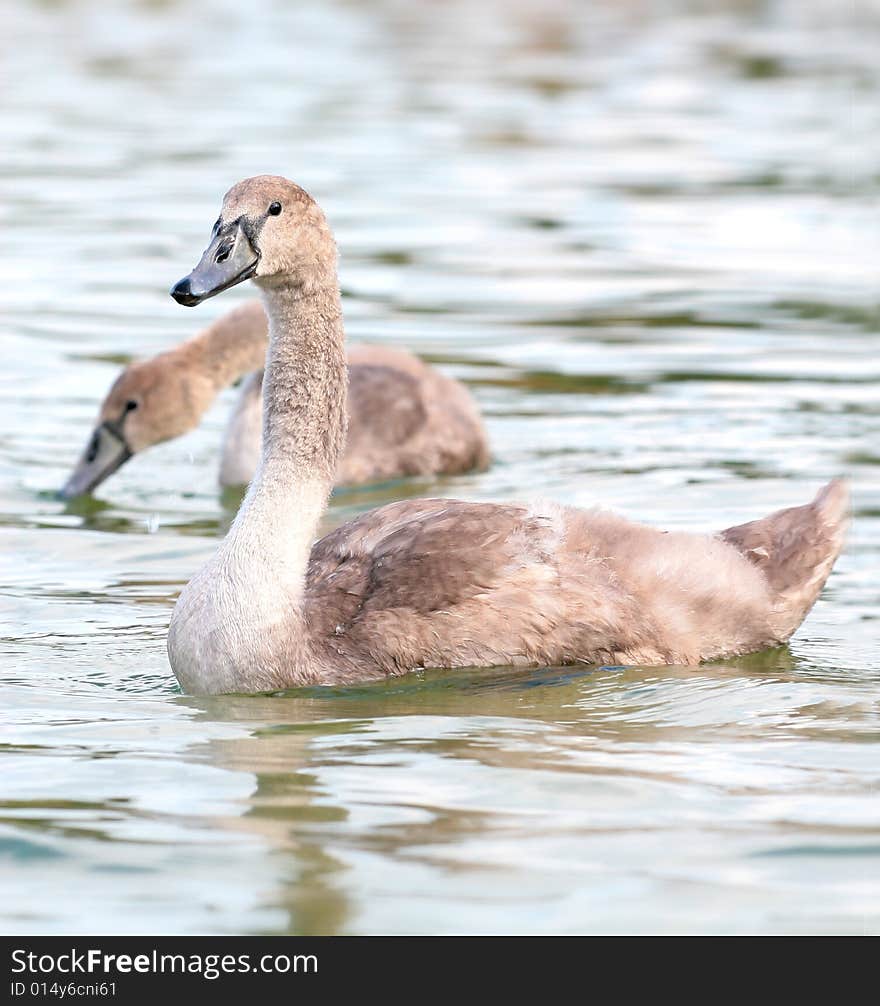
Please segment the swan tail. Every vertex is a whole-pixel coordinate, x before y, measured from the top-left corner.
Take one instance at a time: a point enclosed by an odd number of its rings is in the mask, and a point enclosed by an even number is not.
[[[850,511],[848,486],[843,480],[834,480],[823,487],[811,503],[778,511],[762,519],[726,529],[719,534],[721,538],[736,548],[751,562],[762,570],[774,594],[773,627],[780,642],[786,641],[801,623],[815,602],[843,546]]]

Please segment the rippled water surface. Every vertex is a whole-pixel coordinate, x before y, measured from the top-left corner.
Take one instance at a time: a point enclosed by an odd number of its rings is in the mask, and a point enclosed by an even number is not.
[[[193,0],[114,3],[6,1],[0,43],[0,339],[0,932],[880,932],[880,396],[880,296],[880,9],[868,2],[733,3],[399,2],[298,4]],[[217,543],[236,506],[216,490],[218,442],[235,391],[226,392],[198,431],[135,458],[88,501],[64,507],[55,498],[120,362],[171,346],[251,293],[242,289],[190,313],[173,305],[166,289],[196,261],[229,183],[264,170],[292,175],[320,199],[337,231],[349,338],[406,345],[470,384],[487,417],[495,463],[485,474],[338,495],[329,520],[407,493],[490,499],[548,497],[575,504],[604,503],[648,522],[710,530],[808,499],[824,479],[845,472],[853,482],[855,517],[847,549],[809,619],[786,649],[702,668],[581,668],[415,675],[383,685],[204,700],[179,695],[165,657],[165,632],[176,592]]]

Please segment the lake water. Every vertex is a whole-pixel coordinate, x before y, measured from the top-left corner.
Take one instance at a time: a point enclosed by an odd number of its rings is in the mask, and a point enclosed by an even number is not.
[[[123,3],[6,0],[0,42],[0,339],[0,931],[7,933],[299,933],[880,932],[880,294],[880,7],[870,2],[683,3],[350,2],[290,5],[263,0],[147,0]],[[135,458],[89,500],[66,506],[53,498],[86,440],[99,402],[122,362],[171,346],[249,295],[244,287],[193,312],[174,306],[166,290],[197,261],[228,184],[261,171],[288,174],[317,195],[337,232],[349,338],[406,345],[470,384],[487,418],[495,462],[487,473],[338,495],[330,521],[404,494],[599,503],[665,526],[713,530],[809,499],[824,479],[851,477],[855,515],[847,549],[810,617],[785,650],[698,668],[582,668],[419,674],[380,685],[259,697],[190,698],[179,694],[165,656],[165,632],[177,591],[215,547],[236,506],[217,492],[218,443],[235,391],[225,393],[197,432]]]

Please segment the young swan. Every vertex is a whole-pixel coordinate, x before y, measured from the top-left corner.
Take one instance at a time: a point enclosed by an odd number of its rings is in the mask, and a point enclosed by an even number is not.
[[[246,485],[254,475],[260,456],[262,417],[261,377],[268,343],[267,318],[258,301],[241,305],[177,348],[128,366],[115,381],[100,409],[98,423],[60,496],[68,498],[90,492],[138,452],[193,430],[222,388],[248,374],[224,436],[219,478],[221,486]],[[488,442],[476,404],[465,387],[402,350],[379,346],[357,345],[348,352],[349,400],[349,435],[335,484],[349,486],[415,475],[452,474],[486,467],[489,461]]]
[[[227,193],[209,246],[196,269],[171,290],[176,301],[191,306],[251,277],[261,291],[270,321],[270,344],[263,388],[263,450],[260,466],[228,535],[213,558],[183,589],[172,617],[168,640],[170,662],[183,688],[192,693],[252,692],[308,684],[362,681],[422,668],[586,662],[684,664],[766,648],[787,640],[813,604],[842,546],[848,498],[843,483],[829,483],[811,503],[714,535],[662,532],[598,510],[585,511],[558,505],[491,504],[441,500],[403,500],[366,513],[312,544],[345,444],[346,392],[344,340],[334,241],[320,208],[302,189],[282,177],[262,176],[240,182]]]

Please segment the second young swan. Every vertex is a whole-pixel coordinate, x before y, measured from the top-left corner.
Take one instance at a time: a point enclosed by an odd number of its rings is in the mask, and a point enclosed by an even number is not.
[[[249,302],[221,317],[203,331],[173,349],[127,366],[111,387],[100,408],[98,421],[82,454],[60,494],[66,499],[92,491],[135,454],[194,429],[221,389],[247,374],[225,432],[219,476],[221,486],[243,486],[252,479],[260,457],[262,418],[261,378],[268,343],[267,318],[259,302]],[[336,475],[336,485],[351,486],[415,475],[453,474],[487,466],[489,458],[487,439],[478,408],[466,388],[402,349],[371,345],[355,345],[347,353],[349,426],[346,447]]]
[[[757,650],[786,641],[811,608],[840,550],[846,522],[847,492],[842,482],[826,485],[813,502],[713,535],[662,532],[602,511],[547,505],[469,503],[451,500],[412,500],[385,505],[342,526],[312,545],[344,447],[346,427],[345,351],[334,242],[322,211],[304,190],[282,177],[261,176],[238,183],[226,194],[211,242],[197,267],[171,290],[176,301],[191,306],[250,277],[261,291],[270,321],[270,344],[264,382],[262,461],[230,531],[213,558],[183,589],[173,614],[168,637],[169,660],[183,688],[194,693],[249,692],[309,684],[370,680],[419,668],[588,662],[682,664]]]

